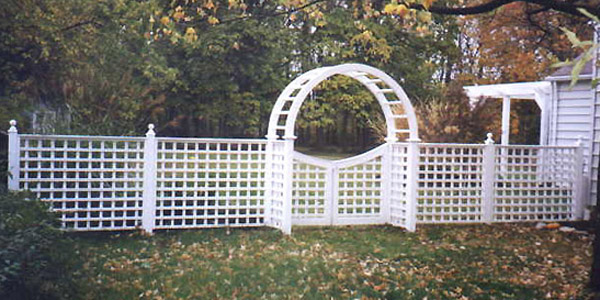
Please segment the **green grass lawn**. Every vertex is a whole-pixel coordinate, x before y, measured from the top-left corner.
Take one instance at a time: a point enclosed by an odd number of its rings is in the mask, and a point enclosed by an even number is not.
[[[74,234],[77,265],[76,271],[71,274],[86,299],[258,299],[354,299],[377,298],[400,299],[497,299],[584,298],[589,266],[591,265],[591,240],[588,236],[547,230],[537,230],[525,224],[499,224],[495,225],[435,226],[419,226],[417,233],[408,233],[400,229],[387,226],[295,228],[292,236],[285,236],[272,229],[223,229],[158,232],[150,238],[137,233],[115,234]]]

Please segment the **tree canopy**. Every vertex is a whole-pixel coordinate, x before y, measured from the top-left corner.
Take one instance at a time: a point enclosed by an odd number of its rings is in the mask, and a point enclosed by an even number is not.
[[[0,8],[0,64],[2,72],[0,76],[0,123],[16,117],[24,131],[93,134],[140,134],[149,122],[157,123],[159,134],[193,136],[263,136],[272,104],[281,90],[297,74],[319,66],[351,62],[365,63],[380,68],[398,80],[416,105],[425,105],[443,98],[449,82],[472,83],[535,80],[547,74],[550,64],[574,55],[559,27],[566,27],[581,35],[590,33],[585,18],[563,7],[560,1],[456,1],[452,0],[394,1],[346,1],[302,0],[268,1],[222,0],[172,1],[160,0],[138,1],[109,0],[80,2],[67,0],[19,1],[10,0]],[[367,144],[376,139],[378,107],[361,102],[352,83],[335,79],[321,87],[298,123],[310,143],[349,141]],[[575,1],[573,5],[589,8],[594,14],[594,1]],[[358,137],[354,141],[343,135]]]

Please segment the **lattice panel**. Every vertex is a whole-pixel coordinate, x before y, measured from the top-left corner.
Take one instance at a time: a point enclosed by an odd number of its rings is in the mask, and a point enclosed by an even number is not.
[[[293,218],[297,219],[316,218],[326,218],[327,192],[326,188],[327,172],[327,168],[304,163],[295,159],[293,169],[292,214]]]
[[[264,176],[266,141],[254,140],[226,140],[171,138],[158,138],[157,172],[157,194],[155,224],[157,229],[180,228],[194,228],[224,226],[255,226],[262,225],[264,221]]]
[[[53,210],[60,213],[63,228],[74,230],[117,230],[134,229],[141,224],[141,216],[143,185],[143,152],[144,142],[143,138],[113,137],[93,137],[20,135],[20,174],[19,185],[20,189],[28,189],[35,193],[42,200],[50,203]]]
[[[338,179],[337,190],[337,218],[356,217],[377,217],[381,215],[382,203],[382,157],[378,156],[364,163],[338,169],[337,174]]]
[[[496,151],[496,168],[497,176],[495,185],[496,191],[494,206],[494,221],[534,221],[569,220],[572,216],[573,208],[576,155],[576,147],[548,147],[512,146],[499,146]]]
[[[390,211],[391,223],[398,226],[405,226],[407,219],[406,210],[408,205],[407,192],[408,182],[407,178],[408,166],[408,148],[406,145],[398,144],[391,144],[391,174]]]
[[[269,224],[277,228],[283,228],[284,224],[285,179],[285,141],[270,141],[272,149],[270,153],[271,161],[269,168],[270,172],[270,193],[266,200],[271,202],[268,204],[269,210],[268,215],[270,219]]]
[[[482,186],[482,175],[483,145],[445,145],[423,144],[419,146],[420,158],[417,182],[417,222],[424,223],[480,222],[481,218]]]

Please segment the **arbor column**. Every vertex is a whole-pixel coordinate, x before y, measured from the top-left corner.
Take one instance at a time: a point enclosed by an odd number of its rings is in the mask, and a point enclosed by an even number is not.
[[[508,145],[509,143],[510,127],[510,100],[511,102],[510,96],[505,96],[503,97],[502,108],[502,127],[501,144],[504,145]]]

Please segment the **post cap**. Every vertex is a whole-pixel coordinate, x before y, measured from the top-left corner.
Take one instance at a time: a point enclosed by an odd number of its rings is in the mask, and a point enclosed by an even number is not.
[[[484,142],[486,145],[490,145],[495,143],[493,139],[492,140],[493,134],[490,132],[486,134],[487,138]]]
[[[9,121],[10,126],[11,126],[8,131],[10,133],[17,133],[18,131],[16,127],[17,123],[17,121],[13,119]]]
[[[155,133],[154,128],[155,128],[154,124],[150,123],[149,125],[148,123],[148,130],[146,134],[147,135],[155,135]]]

